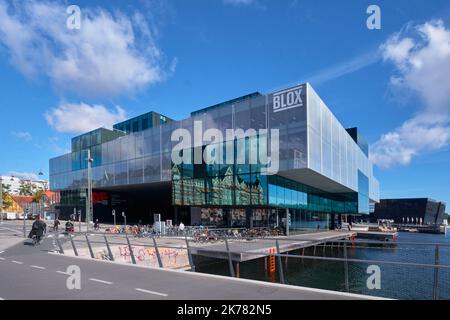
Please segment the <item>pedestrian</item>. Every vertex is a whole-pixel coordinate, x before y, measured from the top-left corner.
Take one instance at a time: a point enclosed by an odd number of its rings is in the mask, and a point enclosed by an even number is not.
[[[185,228],[185,224],[184,226],[183,222],[180,222],[179,229],[182,233],[183,232]]]
[[[54,221],[54,231],[57,232],[58,232],[59,227],[60,223],[59,219],[57,217]]]
[[[98,219],[97,218],[94,224],[94,230],[97,231],[101,228],[100,227]]]

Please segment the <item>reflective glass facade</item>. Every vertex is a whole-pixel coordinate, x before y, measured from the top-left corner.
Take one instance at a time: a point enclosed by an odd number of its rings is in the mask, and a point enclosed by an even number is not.
[[[86,149],[90,148],[94,160],[92,172],[94,190],[119,190],[164,183],[172,185],[170,197],[173,208],[199,208],[198,219],[204,221],[209,209],[217,210],[209,213],[228,225],[250,220],[257,223],[274,221],[273,210],[290,209],[292,225],[298,223],[300,227],[313,225],[323,227],[328,223],[330,214],[369,214],[369,203],[377,202],[379,198],[379,187],[366,152],[339,122],[309,84],[305,84],[268,94],[255,93],[194,112],[190,118],[180,121],[168,120],[164,123],[150,125],[150,120],[159,114],[152,112],[115,125],[115,131],[101,129],[100,134],[91,133],[73,139],[73,152],[50,160],[50,182],[52,190],[66,191],[84,189],[87,184],[87,162]],[[172,161],[172,152],[179,141],[173,143],[170,138],[175,129],[184,129],[194,134],[194,122],[200,122],[203,130],[218,129],[225,138],[227,129],[279,130],[279,169],[277,175],[262,175],[262,166],[253,164],[189,164],[175,165]],[[231,144],[236,151],[237,144],[242,143],[246,146],[245,160],[256,150],[261,148],[261,139],[266,139],[269,154],[273,151],[268,136],[257,134],[226,142],[220,145],[219,149]],[[242,216],[240,209],[245,211],[245,220]],[[253,208],[250,213],[243,208]],[[196,153],[193,145],[191,152]],[[111,133],[117,135],[111,139]]]

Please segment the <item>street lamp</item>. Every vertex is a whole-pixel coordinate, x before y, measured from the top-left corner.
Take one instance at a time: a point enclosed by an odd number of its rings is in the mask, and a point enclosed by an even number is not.
[[[91,170],[91,166],[94,159],[91,158],[91,153],[89,148],[87,151],[87,160],[88,164],[87,173],[88,177],[87,178],[87,186],[86,207],[86,215],[87,231],[89,231],[90,221],[91,217],[91,213],[92,213],[92,217],[93,219],[92,204],[92,185]]]

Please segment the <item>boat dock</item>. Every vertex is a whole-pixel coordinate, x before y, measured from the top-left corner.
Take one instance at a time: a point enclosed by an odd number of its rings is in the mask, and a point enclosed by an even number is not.
[[[228,259],[230,253],[231,259],[235,262],[242,262],[257,259],[265,256],[277,250],[276,245],[277,239],[280,252],[281,253],[319,245],[324,243],[355,238],[358,232],[346,231],[327,231],[321,232],[295,235],[266,239],[240,240],[229,240],[228,243],[229,250],[227,250],[225,243],[201,245],[191,245],[192,254],[211,258],[224,259]]]
[[[391,232],[371,231],[356,231],[357,235],[357,238],[364,239],[369,239],[383,241],[394,241],[396,240],[398,236],[398,232]]]

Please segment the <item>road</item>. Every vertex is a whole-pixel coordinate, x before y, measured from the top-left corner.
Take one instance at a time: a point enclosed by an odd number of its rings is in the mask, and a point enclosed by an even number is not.
[[[325,300],[371,299],[369,297],[351,295],[334,292],[247,280],[188,272],[148,268],[130,265],[124,265],[90,259],[70,257],[54,253],[55,245],[52,238],[46,238],[40,246],[35,247],[26,243],[30,240],[23,240],[7,249],[0,251],[0,299],[7,300],[27,300],[31,299],[54,300],[85,300],[100,299],[104,300],[115,299],[125,300],[158,299],[185,300]],[[81,272],[81,285],[80,290],[69,290],[66,284],[69,276],[66,272],[68,267],[73,265],[78,266]],[[7,231],[4,227],[0,226],[0,234]]]

